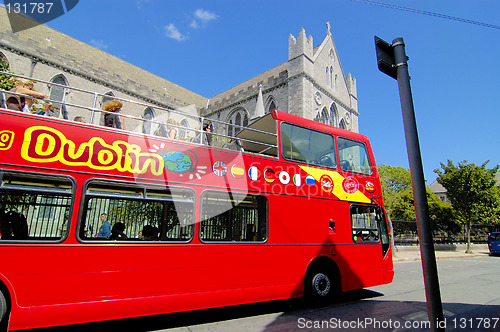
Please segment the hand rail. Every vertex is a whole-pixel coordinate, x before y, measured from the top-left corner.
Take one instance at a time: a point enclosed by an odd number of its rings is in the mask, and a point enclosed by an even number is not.
[[[99,102],[106,99],[119,101],[123,104],[122,112],[117,113],[127,121],[136,124],[133,129],[127,131],[145,133],[144,127],[151,128],[148,134],[157,135],[166,128],[175,128],[177,132],[184,130],[186,134],[185,141],[191,136],[190,141],[197,144],[204,144],[203,135],[210,135],[217,147],[223,148],[233,141],[253,143],[262,146],[257,150],[248,152],[277,151],[277,132],[269,132],[230,123],[179,110],[164,107],[145,102],[119,97],[70,86],[7,72],[0,71],[0,75],[4,75],[31,80],[37,83],[46,84],[50,92],[53,88],[63,89],[62,101],[48,98],[42,99],[0,89],[1,93],[20,96],[31,99],[35,99],[50,103],[60,109],[56,117],[68,120],[68,110],[75,114],[84,113],[89,116],[89,124],[102,125],[103,114],[112,114],[98,107]],[[255,137],[271,136],[276,138],[276,144],[268,144],[269,138],[265,142],[255,138],[251,139],[235,137],[243,129],[256,133]],[[149,107],[156,114],[152,120],[130,114],[125,110],[136,107],[136,111],[142,108],[142,112]],[[169,123],[168,120],[175,117],[181,117],[187,120],[194,128],[175,123]],[[203,125],[209,123],[216,130],[208,134],[203,129]],[[234,135],[224,135],[228,128],[233,128]],[[66,95],[72,93],[71,102],[66,100]],[[156,127],[156,131],[151,133],[152,126]],[[87,106],[82,102],[87,100]]]

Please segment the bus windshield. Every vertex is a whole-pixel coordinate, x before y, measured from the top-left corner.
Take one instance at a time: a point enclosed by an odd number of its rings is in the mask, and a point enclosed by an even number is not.
[[[309,164],[336,168],[335,145],[333,136],[329,134],[298,126],[285,123],[281,124],[281,132],[282,152],[285,159],[301,162]]]
[[[369,175],[373,174],[372,167],[370,163],[366,146],[363,143],[340,137],[338,139],[340,166],[341,170],[348,171]]]

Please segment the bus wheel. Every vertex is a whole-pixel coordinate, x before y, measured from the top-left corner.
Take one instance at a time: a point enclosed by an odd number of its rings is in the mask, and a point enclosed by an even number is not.
[[[8,311],[8,307],[6,299],[3,292],[1,290],[0,293],[0,331],[7,331],[8,323],[8,316],[9,318]]]
[[[338,282],[336,278],[335,279],[335,274],[325,269],[317,269],[312,271],[306,276],[305,283],[305,292],[306,298],[311,305],[316,305],[320,306],[325,305],[331,302],[338,291]]]

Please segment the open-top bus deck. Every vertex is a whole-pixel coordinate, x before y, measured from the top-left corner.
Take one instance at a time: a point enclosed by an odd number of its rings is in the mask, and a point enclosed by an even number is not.
[[[64,120],[62,101],[57,116],[42,116],[0,108],[0,244],[0,311],[2,326],[14,330],[114,319],[306,296],[314,302],[325,302],[339,292],[388,283],[393,279],[392,259],[379,179],[370,144],[366,136],[305,119],[275,110],[244,127],[186,114],[202,124],[210,120],[218,129],[211,138],[220,137],[221,147],[203,145],[202,130],[192,129],[194,139],[173,139],[98,125]],[[79,107],[97,119],[105,113],[94,106],[80,106],[68,103],[66,111]],[[105,234],[106,229],[124,223],[125,231]],[[155,120],[136,118],[140,128]],[[235,136],[226,135],[231,125]],[[177,111],[162,109],[166,113]]]

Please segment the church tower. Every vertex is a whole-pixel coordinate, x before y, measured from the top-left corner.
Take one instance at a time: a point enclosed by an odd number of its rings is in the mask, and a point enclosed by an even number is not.
[[[313,84],[311,80],[314,74],[313,45],[313,40],[312,36],[307,37],[303,27],[296,39],[291,33],[289,39],[288,81],[289,98],[288,99],[289,113],[303,117],[311,118],[311,114],[308,114],[312,107],[311,101],[309,97],[313,92]]]
[[[288,112],[299,116],[357,132],[358,128],[358,114],[356,80],[350,73],[345,77],[330,29],[331,25],[327,22],[327,33],[325,38],[319,46],[313,47],[313,36],[306,37],[306,31],[302,28],[297,38],[290,34],[289,39],[288,82]]]

